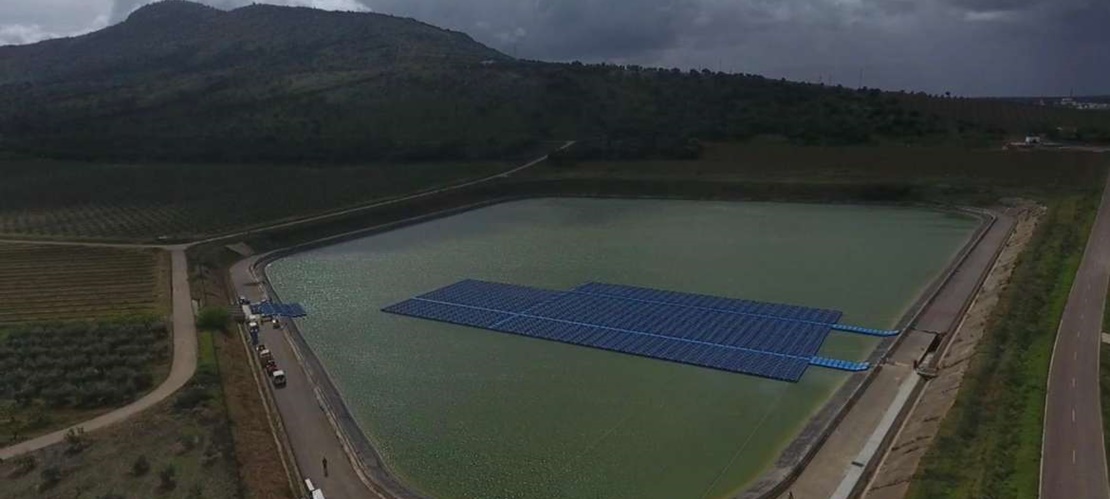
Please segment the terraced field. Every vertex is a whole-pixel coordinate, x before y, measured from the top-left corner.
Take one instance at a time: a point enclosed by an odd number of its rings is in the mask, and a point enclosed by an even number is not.
[[[123,316],[167,313],[169,290],[168,255],[158,250],[149,250],[13,244],[0,244],[0,324],[39,321],[103,319]]]
[[[507,169],[512,163],[486,162],[395,164],[356,166],[252,165],[167,165],[99,164],[37,160],[17,161],[0,159],[0,169],[6,174],[0,185],[0,234],[39,238],[150,241],[160,238],[191,239],[364,204],[466,179],[483,177]]]

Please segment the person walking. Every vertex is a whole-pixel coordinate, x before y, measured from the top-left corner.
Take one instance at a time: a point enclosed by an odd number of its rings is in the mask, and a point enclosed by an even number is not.
[[[322,459],[322,465],[323,471],[325,478],[328,477],[328,462],[325,456]]]

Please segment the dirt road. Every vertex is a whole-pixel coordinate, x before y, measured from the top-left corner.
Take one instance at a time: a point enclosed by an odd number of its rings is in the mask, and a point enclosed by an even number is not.
[[[1058,330],[1049,373],[1042,448],[1040,496],[1045,499],[1103,499],[1110,498],[1100,402],[1099,361],[1102,320],[1110,275],[1110,184],[1108,179],[1094,225],[1067,301]]]
[[[168,376],[162,384],[141,398],[125,406],[84,422],[0,450],[0,459],[7,459],[63,441],[67,431],[79,427],[87,431],[91,431],[124,421],[134,415],[155,405],[182,387],[192,378],[197,366],[197,341],[185,250],[182,246],[171,249],[172,272],[173,330],[173,356],[171,370]]]

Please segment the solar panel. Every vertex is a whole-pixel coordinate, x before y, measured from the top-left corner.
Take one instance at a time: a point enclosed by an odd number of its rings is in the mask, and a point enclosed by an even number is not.
[[[521,311],[533,305],[563,294],[562,292],[522,286],[474,280],[465,280],[417,297],[424,299],[511,312]]]
[[[569,323],[529,317],[514,316],[497,327],[501,331],[536,338],[550,340],[670,361],[788,381],[797,381],[804,372],[809,363],[808,359],[778,355],[766,352],[752,351],[707,344],[699,344],[679,339],[609,330],[602,327]],[[629,340],[622,343],[616,340],[623,339]]]
[[[462,307],[455,305],[413,299],[405,301],[383,309],[387,312],[462,325],[487,328],[497,322],[508,318],[510,315],[506,313],[473,308]]]
[[[832,325],[842,314],[837,311],[598,283],[590,283],[566,292],[473,280],[465,280],[382,309],[387,312],[601,349],[782,380],[797,381],[810,364],[846,370],[859,369],[860,365],[832,359],[814,360]]]
[[[619,285],[591,282],[573,289],[572,292],[578,293],[609,296],[649,302],[726,310],[735,313],[761,315],[829,324],[834,324],[843,316],[840,311],[790,305],[777,304],[738,299],[723,298],[713,296]]]
[[[830,326],[781,320],[751,315],[740,315],[713,309],[700,309],[676,305],[634,301],[608,296],[568,293],[534,306],[526,312],[528,316],[548,319],[573,321],[605,327],[707,342],[735,347],[762,350],[790,355],[807,356],[815,354],[829,331]]]

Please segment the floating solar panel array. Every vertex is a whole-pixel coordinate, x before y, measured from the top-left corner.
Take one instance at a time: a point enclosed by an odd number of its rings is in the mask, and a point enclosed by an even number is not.
[[[573,292],[609,296],[652,303],[670,304],[718,310],[747,315],[754,315],[780,319],[788,319],[825,324],[836,324],[843,315],[840,311],[728,298],[705,295],[658,290],[647,288],[597,283],[588,283],[574,289]]]
[[[855,371],[861,364],[815,357],[830,330],[843,314],[837,311],[598,283],[590,283],[566,292],[473,280],[465,280],[382,309],[387,312],[671,361],[782,380],[797,381],[810,364]]]
[[[301,305],[296,303],[284,303],[264,302],[257,304],[253,304],[250,306],[252,313],[267,316],[278,316],[295,318],[300,317],[304,317],[308,314]]]

